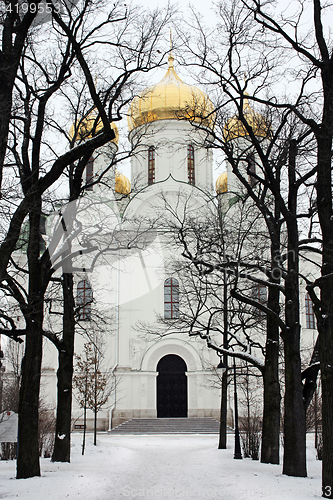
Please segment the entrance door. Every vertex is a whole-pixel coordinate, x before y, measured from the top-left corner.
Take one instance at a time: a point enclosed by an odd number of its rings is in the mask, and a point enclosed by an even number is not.
[[[162,357],[157,366],[158,375],[157,378],[157,418],[178,417],[187,417],[187,377],[185,373],[188,370],[186,364],[182,358],[176,355],[171,354]]]

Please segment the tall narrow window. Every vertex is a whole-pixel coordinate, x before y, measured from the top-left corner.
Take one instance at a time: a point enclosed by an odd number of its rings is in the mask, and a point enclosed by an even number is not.
[[[92,290],[90,283],[86,280],[83,280],[78,283],[77,290],[77,299],[76,303],[78,310],[78,320],[91,320]]]
[[[252,289],[252,298],[260,304],[264,304],[263,305],[267,303],[267,288],[263,285],[259,284],[255,284]],[[255,307],[253,309],[253,313],[259,317],[261,318],[265,316],[265,313],[259,309]]]
[[[188,175],[188,180],[189,184],[194,185],[195,185],[195,172],[194,153],[194,147],[191,145],[189,145],[187,151],[187,155]]]
[[[305,299],[305,303],[306,323],[306,328],[313,329],[315,329],[315,318],[312,301],[308,293],[306,293]]]
[[[250,185],[253,186],[256,184],[257,180],[255,176],[256,175],[256,171],[255,158],[253,153],[250,153],[247,158],[248,167],[247,172],[248,170],[248,176]]]
[[[86,176],[86,186],[87,184],[86,190],[88,191],[92,191],[93,189],[93,185],[88,185],[91,184],[93,182],[94,172],[94,168],[93,170],[94,165],[94,161],[93,157],[90,157],[87,163],[85,168]]]
[[[165,319],[170,319],[179,318],[179,285],[178,281],[174,278],[167,278],[164,283],[164,315]]]
[[[148,185],[150,185],[154,183],[155,181],[155,150],[154,146],[150,146],[148,150]]]

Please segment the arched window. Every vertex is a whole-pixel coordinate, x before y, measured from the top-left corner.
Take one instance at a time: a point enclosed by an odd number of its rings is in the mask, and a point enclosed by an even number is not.
[[[179,318],[179,285],[178,281],[174,278],[167,278],[164,283],[164,315],[165,319],[170,319]]]
[[[314,329],[316,328],[315,323],[315,318],[312,301],[308,293],[306,293],[305,299],[305,303],[306,323],[306,328],[310,329]]]
[[[267,304],[267,288],[263,285],[259,284],[255,284],[252,289],[252,298],[260,304],[264,304],[263,305]],[[253,307],[253,314],[259,317],[259,318],[263,318],[265,315],[265,313],[259,309],[255,307]]]
[[[154,183],[155,181],[155,150],[154,146],[150,146],[148,150],[148,185],[150,185]]]
[[[77,299],[76,303],[78,310],[78,320],[91,320],[91,306],[93,297],[92,296],[92,289],[90,284],[87,280],[83,280],[78,283],[77,290]]]
[[[257,180],[255,176],[256,172],[256,170],[255,157],[253,153],[250,153],[247,158],[248,169],[247,167],[249,182],[251,186],[254,186],[257,182]]]
[[[89,191],[93,191],[93,185],[88,185],[91,184],[93,182],[94,172],[94,158],[92,157],[90,157],[87,163],[85,168],[86,176],[86,186],[87,184],[86,190]]]
[[[194,148],[192,145],[188,145],[187,154],[188,175],[188,180],[189,184],[194,185],[195,185],[195,172],[194,153]]]

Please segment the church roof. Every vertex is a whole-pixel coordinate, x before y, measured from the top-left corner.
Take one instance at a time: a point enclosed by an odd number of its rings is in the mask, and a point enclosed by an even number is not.
[[[72,125],[69,131],[69,136],[72,140],[75,134],[75,141],[80,140],[84,140],[89,139],[93,137],[92,132],[95,127],[94,133],[94,135],[98,134],[104,128],[103,123],[100,117],[96,125],[95,122],[98,114],[96,109],[94,107],[88,114],[77,123]],[[112,122],[110,125],[115,134],[115,138],[111,141],[118,145],[119,137],[119,133],[116,124]]]
[[[215,120],[214,106],[208,96],[195,86],[189,85],[183,82],[175,71],[173,62],[174,58],[170,53],[168,60],[169,64],[167,72],[161,81],[155,85],[149,87],[133,99],[128,116],[128,125],[130,131],[142,125],[159,120],[186,120],[191,122],[195,122],[209,128],[213,129]]]
[[[261,114],[253,111],[248,101],[247,94],[246,92],[243,106],[243,110],[244,116],[246,120],[249,125],[253,130],[255,136],[265,138],[271,137],[272,133],[270,125],[265,117]],[[235,115],[227,121],[224,127],[223,132],[223,136],[226,141],[229,141],[240,137],[244,137],[249,135],[243,123],[242,123],[237,115]]]
[[[116,170],[115,179],[115,192],[119,194],[128,195],[130,194],[131,190],[131,184],[128,178],[123,174],[117,171]]]
[[[221,194],[226,192],[228,191],[227,176],[227,172],[223,172],[217,179],[216,181],[215,188],[217,194]]]

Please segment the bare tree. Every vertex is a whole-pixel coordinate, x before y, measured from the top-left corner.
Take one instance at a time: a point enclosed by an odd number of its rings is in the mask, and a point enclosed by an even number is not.
[[[103,407],[114,390],[114,386],[111,371],[103,366],[103,360],[105,355],[102,340],[95,337],[94,343],[84,343],[84,355],[76,355],[76,363],[73,381],[74,387],[78,390],[77,399],[80,405],[84,410],[84,437],[86,429],[86,412],[87,408],[93,411],[94,415],[94,445],[97,445],[97,414]],[[82,454],[84,454],[84,442],[83,444]]]

